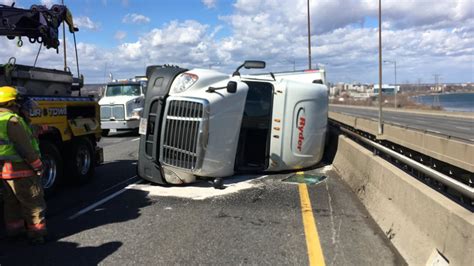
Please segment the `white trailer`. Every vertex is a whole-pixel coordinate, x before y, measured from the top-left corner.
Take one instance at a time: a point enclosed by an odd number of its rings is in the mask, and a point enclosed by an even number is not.
[[[269,76],[273,75],[277,80],[280,79],[292,80],[307,83],[311,83],[322,84],[327,85],[326,80],[326,74],[325,69],[321,68],[317,69],[303,70],[294,71],[278,72],[261,74],[257,74],[254,76]]]
[[[149,181],[162,184],[178,184],[194,182],[198,178],[218,179],[240,173],[259,173],[303,169],[317,164],[323,156],[327,123],[328,101],[326,85],[286,79],[283,75],[278,77],[250,75],[241,76],[238,70],[242,67],[249,68],[262,68],[266,63],[259,61],[247,61],[231,76],[211,70],[203,69],[188,70],[175,67],[152,66],[147,69],[148,86],[144,112],[140,125],[140,143],[138,167],[138,175]]]

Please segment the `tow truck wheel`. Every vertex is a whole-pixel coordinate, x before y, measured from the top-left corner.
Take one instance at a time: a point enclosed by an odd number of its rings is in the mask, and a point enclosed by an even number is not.
[[[110,131],[109,129],[102,129],[101,135],[105,137],[106,135],[107,137]]]
[[[56,189],[62,178],[63,173],[63,169],[62,158],[58,149],[52,142],[45,140],[40,142],[41,158],[43,163],[44,171],[41,180],[44,190],[46,195],[50,194]]]
[[[95,163],[93,148],[92,144],[90,140],[86,138],[77,138],[79,139],[73,140],[71,152],[71,157],[69,161],[69,166],[71,177],[73,178],[72,181],[76,183],[85,183],[93,176],[95,167],[94,166],[94,161]]]

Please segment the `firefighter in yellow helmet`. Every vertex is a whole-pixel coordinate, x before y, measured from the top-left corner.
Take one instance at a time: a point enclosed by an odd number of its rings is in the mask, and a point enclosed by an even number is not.
[[[8,86],[0,87],[0,153],[1,183],[3,187],[4,215],[7,237],[11,239],[15,239],[26,233],[31,244],[43,244],[46,234],[45,211],[46,207],[43,190],[41,183],[41,178],[43,166],[40,157],[39,145],[37,140],[33,135],[30,127],[21,115],[21,107],[18,103],[18,93],[16,89]]]

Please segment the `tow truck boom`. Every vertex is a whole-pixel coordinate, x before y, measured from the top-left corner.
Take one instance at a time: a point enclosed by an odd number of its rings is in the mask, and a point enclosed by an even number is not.
[[[41,5],[33,5],[28,9],[16,8],[14,5],[10,6],[0,4],[0,35],[12,40],[16,37],[19,37],[19,45],[22,45],[21,37],[27,37],[31,43],[41,43],[47,48],[54,48],[57,50],[59,46],[58,31],[59,26],[63,22],[67,23],[70,33],[78,32],[78,28],[74,27],[73,18],[68,8],[63,5],[54,5],[49,9]]]

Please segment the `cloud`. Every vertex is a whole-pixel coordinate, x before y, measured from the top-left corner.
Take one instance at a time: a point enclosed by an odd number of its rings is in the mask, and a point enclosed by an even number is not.
[[[472,6],[472,0],[457,0],[436,2],[435,4],[431,1],[414,1],[384,0],[382,3],[382,19],[394,27],[401,28],[408,28],[439,24],[445,27],[456,25],[474,17],[474,9]],[[330,31],[350,25],[363,25],[368,17],[376,18],[378,13],[378,2],[370,0],[326,0],[324,1],[311,1],[310,5],[311,23],[312,32],[318,34],[324,33]],[[252,17],[261,13],[271,14],[269,21],[264,26],[268,24],[274,23],[274,27],[282,27],[286,25],[294,26],[299,29],[300,34],[304,32],[307,28],[307,0],[301,0],[294,1],[288,0],[269,0],[265,1],[253,0],[237,0],[234,5],[236,12],[226,18],[236,27],[248,26],[252,27],[252,25],[244,25],[234,24],[239,21],[235,17]]]
[[[96,31],[100,29],[100,24],[92,21],[89,17],[82,16],[84,17],[78,17],[74,18],[74,22],[77,27],[79,27],[79,29],[84,28],[89,30]]]
[[[119,41],[122,41],[125,37],[126,39],[127,33],[123,31],[117,31],[114,36],[115,39]]]
[[[210,8],[215,8],[216,6],[216,4],[217,0],[201,0],[201,1],[207,8],[212,9]]]
[[[149,63],[182,63],[186,61],[187,65],[200,64],[207,59],[208,54],[212,54],[212,39],[208,38],[207,33],[208,26],[191,20],[182,22],[172,21],[161,28],[156,28],[139,38],[137,42],[121,44],[118,48],[118,54],[123,60],[128,61],[133,65],[136,61],[141,62],[145,61]]]
[[[139,14],[134,13],[125,15],[122,21],[123,23],[140,24],[145,24],[150,22],[151,21],[150,18],[140,14]]]
[[[472,5],[472,0],[464,0],[442,1],[434,3],[431,1],[407,1],[387,0],[382,3],[382,12],[385,19],[391,21],[395,27],[402,28],[408,28],[429,25],[443,25],[445,28],[467,20],[474,17],[474,9]],[[379,8],[377,7],[370,7],[374,13]]]
[[[15,0],[1,0],[0,3],[1,4],[8,5],[6,6],[11,6],[13,2],[14,4]]]
[[[176,64],[186,68],[205,67],[209,66],[229,74],[246,59],[258,59],[267,61],[267,71],[293,70],[293,62],[297,69],[306,69],[308,64],[306,0],[236,0],[231,11],[220,19],[220,25],[212,25],[194,20],[174,20],[141,34],[138,38],[119,43],[116,47],[103,48],[98,45],[82,43],[78,45],[81,67],[89,83],[104,81],[104,66],[117,77],[125,78],[144,73],[147,64]],[[432,81],[434,73],[443,73],[443,82],[472,81],[472,72],[474,48],[474,18],[469,0],[456,0],[446,2],[383,0],[383,60],[397,60],[398,81],[415,81],[419,78],[424,82]],[[378,3],[372,0],[324,0],[311,3],[312,57],[313,65],[321,63],[326,65],[328,80],[333,82],[342,81],[375,82],[378,76],[378,44],[376,23]],[[0,37],[0,47],[7,47],[0,51],[0,63],[7,61],[13,55],[22,63],[32,63],[38,47],[27,45],[20,49],[15,47],[16,43]],[[54,52],[48,51],[40,55],[40,62],[61,68],[62,62]],[[384,81],[391,82],[393,74],[393,66],[384,65]],[[120,41],[125,41],[126,32],[116,31],[115,38]],[[127,23],[133,23],[132,14],[128,14]],[[202,1],[204,5],[216,2]]]
[[[54,0],[41,0],[41,4],[49,8],[53,6],[51,5],[58,4],[58,1]]]

